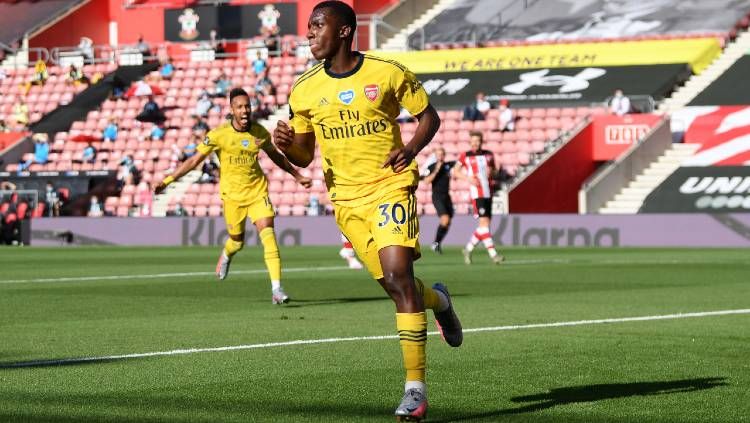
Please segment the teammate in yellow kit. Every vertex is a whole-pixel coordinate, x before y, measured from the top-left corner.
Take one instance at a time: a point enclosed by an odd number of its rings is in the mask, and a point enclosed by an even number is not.
[[[217,263],[216,272],[218,278],[222,280],[226,278],[232,257],[243,248],[245,233],[245,220],[249,217],[256,227],[264,250],[264,259],[270,276],[272,287],[272,304],[287,303],[289,299],[281,285],[281,266],[279,252],[274,231],[274,210],[269,198],[267,180],[258,162],[258,154],[262,149],[275,164],[292,175],[296,181],[308,189],[311,185],[311,180],[299,174],[284,156],[273,146],[269,132],[261,125],[250,120],[251,108],[248,95],[242,88],[234,88],[230,93],[231,120],[209,132],[202,144],[198,146],[196,154],[187,160],[155,188],[155,193],[159,194],[170,184],[202,163],[211,152],[216,152],[221,165],[220,178],[220,189],[224,207],[224,215],[229,236]]]
[[[325,1],[315,6],[309,19],[307,36],[313,56],[322,62],[299,77],[290,94],[290,127],[281,121],[274,132],[274,142],[294,165],[305,167],[312,161],[316,142],[320,145],[325,180],[338,225],[370,272],[395,303],[397,328],[406,372],[405,392],[395,414],[400,421],[419,421],[425,417],[428,405],[425,381],[426,308],[433,309],[444,339],[450,346],[458,347],[463,339],[461,325],[453,309],[447,289],[439,282],[431,288],[413,276],[413,260],[419,258],[418,221],[414,191],[418,181],[417,167],[413,159],[429,142],[439,128],[440,120],[416,76],[398,63],[350,50],[357,22],[352,8],[340,1]],[[401,107],[408,109],[419,121],[414,137],[404,146],[396,119]]]

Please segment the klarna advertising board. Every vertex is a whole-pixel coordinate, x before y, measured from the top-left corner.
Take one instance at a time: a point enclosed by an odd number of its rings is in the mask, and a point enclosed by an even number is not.
[[[495,242],[500,245],[525,246],[674,247],[750,247],[750,214],[733,214],[646,214],[613,216],[605,215],[545,214],[521,214],[494,217],[491,228]],[[223,218],[78,218],[38,218],[32,221],[31,246],[109,245],[192,246],[222,246],[227,236]],[[339,233],[332,216],[316,217],[279,217],[276,221],[276,234],[281,246],[314,245],[340,245]],[[446,245],[463,245],[476,226],[476,221],[469,216],[457,216],[445,241]],[[430,241],[437,226],[437,217],[425,216],[419,220],[423,244]],[[259,244],[258,235],[249,224],[245,238],[248,245]]]

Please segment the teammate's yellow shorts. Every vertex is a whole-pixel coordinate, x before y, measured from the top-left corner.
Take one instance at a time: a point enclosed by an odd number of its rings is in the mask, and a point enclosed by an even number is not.
[[[245,232],[245,222],[248,217],[254,222],[262,218],[276,216],[269,197],[265,196],[249,204],[241,204],[228,200],[224,200],[223,205],[224,216],[228,233],[231,235],[239,235]]]
[[[415,261],[421,254],[418,240],[419,228],[415,194],[408,188],[389,192],[381,196],[379,200],[359,206],[351,207],[335,206],[335,215],[336,221],[343,234],[350,240],[355,251],[375,279],[383,278],[383,273],[378,254],[379,249],[390,246],[403,246],[413,248]]]

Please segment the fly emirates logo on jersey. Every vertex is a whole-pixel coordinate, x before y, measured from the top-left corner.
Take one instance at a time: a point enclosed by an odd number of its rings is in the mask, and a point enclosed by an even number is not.
[[[229,164],[236,166],[251,165],[255,162],[255,156],[251,152],[247,150],[240,150],[233,154],[228,155]]]
[[[374,120],[361,119],[359,111],[345,110],[337,110],[339,123],[338,121],[333,125],[328,121],[318,124],[324,139],[329,140],[339,140],[376,134],[387,131],[390,126],[388,122],[385,118]],[[330,119],[332,122],[336,119]]]

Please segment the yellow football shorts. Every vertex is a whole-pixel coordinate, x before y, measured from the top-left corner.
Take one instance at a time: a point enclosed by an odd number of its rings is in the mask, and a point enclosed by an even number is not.
[[[241,204],[228,200],[224,200],[223,204],[224,214],[227,230],[230,235],[239,235],[245,232],[245,222],[248,217],[254,222],[262,218],[275,216],[274,210],[269,198],[265,196],[249,204]]]
[[[421,254],[418,240],[419,230],[419,224],[416,206],[416,198],[409,188],[389,192],[381,196],[379,200],[356,207],[335,206],[335,215],[336,221],[343,234],[350,240],[355,251],[375,279],[383,278],[383,273],[380,263],[378,252],[382,248],[390,246],[403,246],[413,248],[415,261]]]

